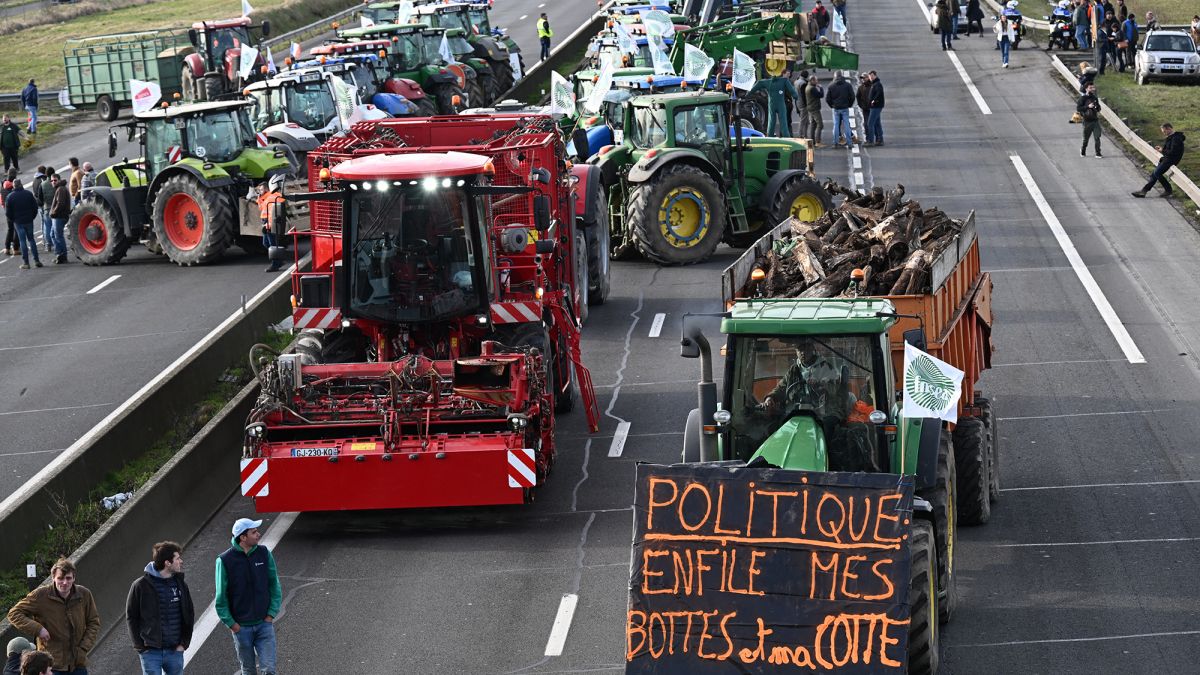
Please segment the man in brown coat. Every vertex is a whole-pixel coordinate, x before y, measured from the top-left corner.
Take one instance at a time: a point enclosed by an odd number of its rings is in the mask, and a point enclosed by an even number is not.
[[[70,172],[68,188],[71,198],[71,206],[77,205],[81,199],[82,181],[84,173],[77,158],[73,157],[69,158]]]
[[[50,201],[49,212],[52,223],[52,242],[56,256],[56,264],[62,264],[67,262],[67,248],[64,233],[64,229],[69,219],[72,210],[71,199],[66,185],[59,174],[52,174],[50,178],[54,192]]]
[[[51,569],[52,584],[40,587],[29,593],[9,611],[7,618],[19,632],[37,636],[37,647],[53,656],[53,671],[67,675],[87,675],[87,657],[98,638],[101,624],[94,598],[88,589],[75,583],[76,569],[71,561],[61,557]]]

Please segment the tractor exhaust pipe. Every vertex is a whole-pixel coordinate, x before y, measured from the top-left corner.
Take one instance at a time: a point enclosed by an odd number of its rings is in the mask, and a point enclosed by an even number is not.
[[[698,408],[700,415],[700,462],[718,460],[716,428],[713,416],[716,410],[716,387],[713,377],[713,373],[710,343],[695,321],[688,321],[693,315],[685,314],[682,319],[681,356],[685,358],[699,358],[701,362],[701,381],[697,384]]]

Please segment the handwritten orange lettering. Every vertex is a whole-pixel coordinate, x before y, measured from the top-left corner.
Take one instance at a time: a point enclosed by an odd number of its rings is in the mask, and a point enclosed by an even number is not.
[[[766,637],[774,633],[773,629],[767,629],[761,617],[756,618],[758,629],[758,646],[753,650],[744,647],[738,652],[739,659],[744,663],[749,664],[765,658],[764,642]]]
[[[816,592],[818,587],[817,574],[819,570],[830,573],[829,592],[828,600],[834,600],[836,587],[836,574],[840,557],[840,553],[831,553],[828,565],[822,564],[820,552],[813,551],[811,555],[811,568],[810,599],[817,599]]]
[[[754,586],[755,578],[761,574],[761,568],[758,567],[758,560],[766,556],[766,551],[752,551],[748,572],[749,581],[748,582],[748,593],[754,595],[765,595],[765,592],[756,590]]]
[[[690,596],[692,593],[692,576],[694,568],[692,557],[692,549],[688,548],[684,550],[682,556],[679,550],[673,551],[674,569],[676,580],[675,589],[675,593],[678,594],[680,578],[683,579],[684,594]],[[686,568],[684,564],[686,561]]]
[[[721,483],[718,488],[718,495],[716,521],[714,527],[714,533],[722,534],[741,535],[741,530],[726,530],[721,528],[721,522],[723,507],[724,492],[725,484]]]
[[[673,479],[665,478],[651,477],[649,481],[649,493],[647,511],[647,531],[653,531],[653,517],[655,508],[668,506],[674,502],[678,495],[678,488]],[[655,497],[656,491],[656,487],[662,484],[670,485],[671,491],[671,497],[665,501],[656,501]]]
[[[714,617],[720,612],[715,611],[702,613],[703,627],[699,639],[697,647],[697,655],[701,658],[715,660],[718,656],[713,653],[704,653],[704,644],[707,639],[713,637],[709,635],[709,619],[710,615]]]
[[[642,590],[643,594],[674,594],[678,592],[678,576],[674,588],[663,588],[651,590],[649,583],[651,577],[661,577],[665,574],[660,571],[650,571],[651,558],[663,557],[671,554],[666,550],[653,550],[646,547],[643,551],[643,562],[642,573],[643,577]]]
[[[848,532],[852,540],[856,542],[862,541],[870,519],[871,503],[870,497],[863,497],[864,504],[862,510],[862,524],[857,533],[854,532],[854,522],[855,498],[852,494],[849,499]]]
[[[782,491],[756,490],[755,493],[761,496],[769,496],[772,500],[772,519],[771,536],[774,537],[778,536],[778,509],[780,497],[796,497],[800,494],[796,491]]]
[[[863,596],[862,600],[869,601],[883,600],[893,596],[895,592],[895,588],[887,574],[879,570],[880,566],[885,565],[891,565],[895,562],[889,558],[876,561],[872,566],[872,572],[886,587],[886,591],[876,595],[871,595]]]
[[[627,660],[632,660],[642,649],[645,645],[647,638],[645,627],[647,616],[645,612],[634,610],[630,610],[627,614]],[[636,648],[634,648],[634,637],[640,638]],[[635,619],[641,620],[635,624]]]
[[[816,511],[816,516],[818,528],[822,534],[836,542],[841,543],[841,531],[845,527],[846,511],[845,507],[835,493],[825,492],[819,500]],[[832,518],[825,505],[831,501],[837,508],[837,515]]]
[[[692,531],[696,531],[706,523],[711,513],[712,505],[712,501],[711,496],[706,486],[692,481],[684,490],[678,502],[678,511],[679,523],[685,530]],[[684,509],[687,502],[688,495],[695,490],[699,491],[703,496],[705,500],[705,507],[704,514],[700,521],[694,525],[690,525],[685,519]]]
[[[898,494],[890,494],[879,497],[877,505],[877,517],[874,533],[874,538],[876,542],[883,543],[897,543],[901,542],[899,537],[894,538],[882,537],[879,532],[880,526],[884,520],[889,520],[895,522],[899,522],[899,516],[885,513],[885,505],[899,501],[902,495]]]
[[[847,590],[847,579],[858,580],[858,575],[851,572],[851,568],[855,561],[867,561],[866,556],[848,556],[845,561],[840,587],[842,595],[848,598],[861,598],[861,593],[853,592]]]
[[[697,595],[702,596],[704,590],[703,573],[706,571],[712,571],[713,568],[703,562],[704,556],[715,556],[722,552],[720,549],[710,549],[706,550],[698,550],[696,553],[696,575]]]

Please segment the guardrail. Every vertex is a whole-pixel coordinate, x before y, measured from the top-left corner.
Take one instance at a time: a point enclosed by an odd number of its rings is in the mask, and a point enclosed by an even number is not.
[[[1161,153],[1134,132],[1120,118],[1116,112],[1106,105],[1101,105],[1101,115],[1113,130],[1148,160],[1156,164],[1162,157]],[[1200,188],[1184,173],[1177,166],[1171,168],[1165,175],[1173,182],[1195,203],[1200,205]],[[1056,71],[1075,89],[1079,80],[1056,55],[1052,55],[1051,60]]]
[[[607,18],[606,11],[608,4],[563,40],[547,59],[540,61],[507,91],[500,96],[499,100],[509,99],[524,100],[543,86],[548,88],[549,72],[566,65],[571,65],[570,60],[580,47],[586,45],[604,25]]]

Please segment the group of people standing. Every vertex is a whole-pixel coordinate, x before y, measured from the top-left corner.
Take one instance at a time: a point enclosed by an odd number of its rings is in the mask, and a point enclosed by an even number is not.
[[[859,105],[865,124],[866,146],[880,146],[884,144],[883,137],[882,115],[885,104],[884,87],[875,70],[860,74],[858,89],[837,70],[827,90],[822,86],[817,76],[803,69],[795,83],[785,74],[757,81],[752,91],[766,91],[768,99],[768,123],[765,132],[769,136],[806,138],[817,147],[826,147],[822,141],[824,125],[823,115],[825,106],[832,110],[833,127],[832,146],[848,148],[856,141],[850,123],[851,111],[855,104]],[[799,122],[797,135],[791,132],[792,111],[798,114]]]
[[[36,637],[37,649],[23,637],[9,641],[4,675],[87,675],[90,654],[100,636],[101,620],[92,592],[76,582],[76,566],[65,558],[56,562],[51,571],[52,583],[30,592],[8,612],[8,619],[19,632]],[[230,547],[215,559],[215,612],[231,634],[242,675],[276,675],[276,646],[274,622],[282,607],[282,593],[274,557],[260,542],[260,521],[242,518],[233,523]],[[191,645],[196,614],[191,592],[185,580],[183,550],[177,542],[165,541],[153,544],[151,560],[129,588],[125,618],[133,648],[138,652],[143,675],[182,675],[185,651]]]
[[[1124,0],[1117,0],[1116,6],[1109,0],[1074,0],[1074,8],[1070,9],[1077,45],[1082,50],[1094,50],[1099,72],[1103,74],[1110,63],[1118,66],[1120,72],[1133,68],[1140,28],[1133,12],[1128,8]],[[1157,20],[1153,12],[1147,12],[1145,16],[1147,30],[1157,28]],[[1059,11],[1066,11],[1060,6]]]
[[[20,268],[43,267],[35,234],[35,224],[40,223],[46,253],[54,253],[56,264],[68,263],[64,231],[72,209],[95,184],[96,174],[90,162],[81,162],[72,156],[69,161],[69,177],[65,178],[52,167],[38,166],[29,187],[18,177],[16,167],[8,169],[0,193],[0,203],[4,207],[7,224],[4,254],[11,256],[21,254],[23,262]]]

